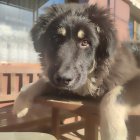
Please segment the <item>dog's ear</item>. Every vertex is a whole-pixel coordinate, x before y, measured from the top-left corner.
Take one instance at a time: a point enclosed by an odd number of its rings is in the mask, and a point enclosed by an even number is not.
[[[96,4],[94,5],[90,5],[85,11],[89,19],[96,27],[97,34],[99,35],[99,46],[97,48],[97,52],[96,50],[97,56],[99,56],[104,58],[108,58],[113,52],[116,46],[117,40],[116,34],[117,34],[115,29],[114,26],[113,20],[111,19],[109,10],[108,9],[98,8]]]
[[[31,33],[32,40],[34,45],[35,50],[38,52],[40,49],[40,47],[41,43],[40,45],[41,39],[41,37],[45,34],[48,24],[48,18],[44,15],[43,15],[39,17],[36,23],[32,28],[30,33]]]
[[[31,35],[35,49],[38,53],[39,52],[41,51],[39,50],[43,48],[41,47],[44,39],[45,39],[45,33],[46,33],[49,26],[52,22],[57,25],[59,23],[55,22],[54,23],[54,19],[55,21],[57,17],[58,21],[61,19],[63,19],[65,15],[66,15],[71,11],[67,11],[67,7],[61,8],[64,6],[62,5],[54,5],[50,7],[48,7],[46,8],[45,13],[46,14],[41,15],[38,19],[36,23],[33,27],[31,31]]]
[[[48,7],[45,9],[44,10],[45,14],[43,14],[40,16],[31,30],[30,34],[31,33],[32,40],[36,51],[40,51],[41,47],[42,39],[45,34],[47,30],[47,28],[52,21],[56,15],[57,13],[58,15],[58,10],[59,10],[57,6],[55,4],[54,6]]]

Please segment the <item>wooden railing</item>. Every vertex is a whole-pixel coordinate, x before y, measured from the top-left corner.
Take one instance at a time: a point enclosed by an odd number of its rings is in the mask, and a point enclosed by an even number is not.
[[[39,77],[39,73],[41,73],[41,69],[39,65],[40,64],[0,64],[0,102],[8,102],[14,100],[17,96],[21,87],[26,85],[32,82],[37,80]]]

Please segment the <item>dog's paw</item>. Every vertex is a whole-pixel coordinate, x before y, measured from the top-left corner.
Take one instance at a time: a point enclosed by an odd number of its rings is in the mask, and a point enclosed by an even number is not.
[[[18,118],[24,117],[28,112],[30,107],[31,107],[31,102],[33,102],[29,99],[28,98],[28,97],[23,94],[25,93],[20,93],[20,94],[17,98],[14,103],[13,110],[13,114],[17,115]]]
[[[28,113],[29,109],[30,108],[25,108],[22,110],[18,113],[17,114],[18,119],[19,118],[23,117]]]

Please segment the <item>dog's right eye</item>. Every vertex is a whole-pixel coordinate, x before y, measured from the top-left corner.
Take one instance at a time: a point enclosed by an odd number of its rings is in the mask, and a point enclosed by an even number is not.
[[[63,37],[65,36],[57,35],[59,34],[55,35],[52,37],[52,41],[53,41],[58,44],[62,44],[63,43],[65,38]]]

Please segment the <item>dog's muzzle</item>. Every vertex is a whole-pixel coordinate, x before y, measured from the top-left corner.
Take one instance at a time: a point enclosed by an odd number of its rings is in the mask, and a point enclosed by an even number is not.
[[[74,81],[74,77],[72,75],[67,72],[65,73],[61,73],[63,74],[57,73],[54,75],[54,82],[56,86],[61,87],[65,87],[70,86],[73,82]]]

